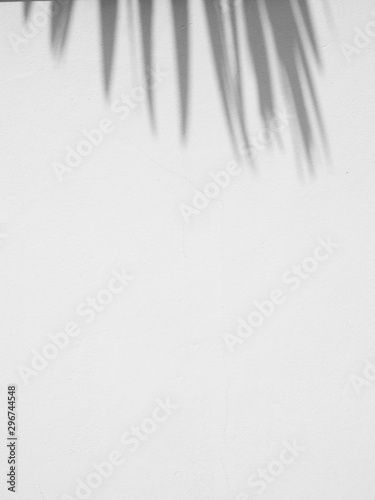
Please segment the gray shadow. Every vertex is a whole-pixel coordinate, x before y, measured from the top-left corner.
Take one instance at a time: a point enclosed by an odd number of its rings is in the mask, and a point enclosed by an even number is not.
[[[295,131],[293,135],[296,147],[302,150],[312,173],[314,153],[320,147],[329,158],[329,152],[322,118],[314,85],[315,74],[323,68],[310,8],[310,0],[201,0],[205,14],[207,29],[221,102],[229,135],[235,151],[249,150],[250,138],[247,125],[248,119],[244,103],[245,92],[241,70],[240,53],[246,51],[254,71],[258,106],[265,127],[269,126],[277,111],[275,86],[280,84],[285,103],[291,113],[295,115]],[[177,62],[180,108],[180,121],[181,136],[184,141],[188,133],[191,68],[190,59],[189,0],[170,0]],[[98,0],[100,4],[103,71],[103,85],[105,94],[109,97],[113,70],[119,0]],[[134,15],[128,30],[133,33],[139,32],[142,41],[143,71],[146,82],[153,63],[153,23],[157,2],[153,0],[122,0],[132,12],[138,10],[140,25],[134,25]],[[51,0],[51,44],[54,54],[60,55],[65,48],[75,0]],[[147,97],[150,120],[153,130],[156,130],[153,89],[151,85],[147,85]],[[24,2],[25,21],[31,16],[34,0],[18,0]],[[245,27],[245,41],[240,40],[240,25]],[[276,54],[276,65],[272,59],[271,54]]]

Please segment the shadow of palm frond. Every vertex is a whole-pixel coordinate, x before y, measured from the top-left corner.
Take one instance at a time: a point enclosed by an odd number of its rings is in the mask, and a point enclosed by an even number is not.
[[[241,67],[241,55],[246,51],[253,68],[259,109],[264,125],[268,126],[277,113],[276,94],[275,89],[280,90],[290,111],[295,117],[293,134],[298,149],[300,144],[311,168],[314,150],[319,146],[323,146],[327,155],[328,149],[323,122],[314,85],[314,73],[322,67],[322,63],[309,4],[309,0],[201,0],[206,19],[208,34],[220,96],[229,133],[236,152],[240,144],[243,151],[250,148],[245,108],[245,97]],[[190,41],[189,0],[170,0],[177,61],[181,118],[181,136],[185,139],[188,130],[190,75]],[[104,86],[106,94],[110,92],[119,4],[119,0],[98,0],[100,5]],[[153,63],[153,23],[157,6],[156,0],[124,0],[130,13],[138,12],[138,16],[131,15],[129,19],[139,19],[138,23],[129,27],[134,31],[138,30],[142,39],[143,68],[145,79]],[[53,50],[57,55],[64,49],[75,0],[50,0],[52,5],[51,40]],[[147,95],[151,124],[155,129],[154,95],[151,86],[147,86]],[[25,18],[30,15],[32,0],[24,0]]]

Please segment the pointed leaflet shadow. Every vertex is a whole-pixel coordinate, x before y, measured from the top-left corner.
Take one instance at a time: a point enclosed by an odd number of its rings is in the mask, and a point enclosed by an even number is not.
[[[152,43],[154,4],[154,0],[138,0],[138,8],[140,15],[140,28],[142,36],[143,61],[144,69],[144,77],[146,82],[148,81],[148,77],[150,70],[153,66],[153,56]],[[152,128],[155,129],[154,101],[153,96],[153,90],[151,85],[147,85],[147,90],[148,104]]]
[[[320,133],[324,141],[324,133],[323,126],[312,80],[310,67],[307,61],[306,49],[303,43],[301,33],[297,24],[296,16],[293,11],[292,2],[285,0],[282,4],[272,0],[265,0],[265,4],[272,30],[279,63],[285,83],[285,87],[290,89],[289,96],[297,116],[298,125],[305,152],[311,166],[314,135],[312,130],[311,115],[308,110],[307,97],[311,99],[316,119],[320,128]],[[298,4],[302,9],[302,15],[307,31],[311,30],[311,23],[308,13],[306,0],[300,0]],[[319,56],[315,40],[310,31],[310,42],[316,58],[319,63]],[[307,83],[307,93],[303,87],[303,77]]]
[[[103,70],[104,76],[104,85],[106,94],[110,92],[110,87],[112,72],[115,49],[116,25],[118,13],[118,0],[100,0],[101,14],[102,47]]]
[[[180,102],[181,104],[181,132],[184,140],[187,132],[188,112],[189,86],[190,60],[189,55],[189,17],[188,2],[183,2],[179,0],[172,0],[173,18],[175,38],[178,69]]]
[[[62,52],[66,43],[69,26],[71,18],[74,0],[66,0],[61,4],[56,0],[51,0],[51,10],[56,13],[51,19],[51,42],[52,48],[55,54],[59,56]]]
[[[309,0],[201,0],[205,14],[214,67],[225,118],[232,143],[237,150],[240,141],[248,150],[249,140],[247,126],[241,68],[241,53],[245,50],[253,67],[260,114],[267,128],[277,111],[276,104],[275,87],[280,80],[285,101],[296,115],[296,127],[306,157],[311,165],[315,148],[319,143],[328,151],[323,123],[313,82],[314,69],[320,69],[322,65],[310,8]],[[189,25],[189,0],[170,0],[176,50],[181,119],[181,134],[184,139],[187,134],[190,80]],[[97,0],[100,5],[104,88],[108,96],[112,77],[119,0]],[[139,33],[142,43],[144,77],[147,82],[153,63],[153,21],[157,4],[154,0],[123,0],[130,10],[137,9],[139,25],[130,25],[132,30]],[[51,0],[51,43],[55,54],[59,55],[65,46],[75,0]],[[151,124],[155,128],[154,96],[151,85],[147,85],[147,98]],[[32,0],[24,0],[25,18],[30,17]],[[241,40],[241,26],[245,28],[245,42]],[[272,54],[276,55],[277,65],[273,64]],[[275,76],[275,66],[280,74]]]

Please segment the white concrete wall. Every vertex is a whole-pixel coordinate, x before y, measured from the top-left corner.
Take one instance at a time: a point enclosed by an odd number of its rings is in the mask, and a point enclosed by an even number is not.
[[[241,500],[259,498],[278,500],[374,500],[375,372],[364,370],[367,360],[375,362],[374,325],[374,232],[375,142],[374,137],[375,35],[347,60],[342,43],[353,44],[356,26],[363,30],[374,17],[375,6],[372,0],[330,0],[331,21],[321,1],[314,2],[313,15],[325,70],[314,78],[332,155],[329,163],[319,149],[315,159],[316,177],[308,176],[305,163],[295,155],[292,118],[281,134],[285,148],[268,148],[258,155],[255,169],[246,165],[205,209],[184,221],[180,204],[191,204],[196,189],[202,190],[211,179],[209,173],[223,170],[234,157],[220,103],[201,5],[196,1],[193,9],[192,88],[189,136],[185,146],[180,143],[177,81],[168,3],[158,3],[155,31],[155,60],[166,73],[155,90],[158,130],[153,136],[144,100],[123,121],[112,107],[122,92],[128,93],[141,82],[139,43],[129,45],[125,12],[121,13],[112,92],[107,102],[102,87],[99,17],[96,2],[80,0],[76,5],[65,53],[58,63],[51,53],[47,26],[15,52],[8,36],[22,33],[22,4],[0,3],[1,173],[0,192],[1,338],[2,368],[1,470],[6,470],[6,384],[18,383],[18,493],[8,493],[3,473],[0,497],[27,500],[79,498],[77,479],[85,480],[116,449],[125,461],[89,497],[100,500]],[[245,318],[254,310],[253,301],[268,299],[275,288],[281,290],[285,299],[252,335],[230,353],[222,337],[226,333],[236,334],[239,318]],[[67,146],[74,147],[83,139],[82,130],[97,128],[104,118],[111,119],[112,129],[75,170],[58,180],[53,165],[65,160]],[[91,321],[77,313],[77,307],[110,283],[113,269],[134,276],[125,289]],[[126,430],[145,421],[165,397],[178,406],[135,451],[120,441]],[[50,338],[74,320],[82,329],[43,369],[21,376],[25,366],[32,370],[33,348],[41,353]],[[330,239],[339,245],[295,291],[284,272],[314,255],[320,238]],[[304,450],[278,475],[251,488],[246,479],[268,465],[294,440]],[[262,130],[251,69],[244,60],[249,121],[252,135]],[[281,109],[287,109],[280,90],[276,89]]]

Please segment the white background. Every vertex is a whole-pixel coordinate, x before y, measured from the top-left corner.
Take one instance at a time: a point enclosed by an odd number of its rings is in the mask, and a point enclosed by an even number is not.
[[[289,129],[283,133],[284,149],[270,149],[259,154],[256,172],[244,163],[243,171],[203,212],[184,221],[179,204],[190,203],[195,191],[210,180],[208,172],[222,170],[233,155],[221,107],[201,3],[192,2],[192,87],[189,137],[185,147],[180,141],[177,79],[169,5],[158,1],[154,38],[155,58],[169,73],[155,91],[158,129],[155,136],[150,129],[146,102],[140,104],[123,122],[111,110],[111,102],[140,83],[139,45],[129,45],[125,12],[121,13],[112,92],[107,102],[102,87],[99,14],[96,2],[80,0],[75,7],[66,51],[60,62],[52,57],[47,26],[16,54],[7,36],[22,30],[22,4],[0,3],[1,62],[1,135],[0,232],[7,235],[0,242],[1,288],[1,472],[0,497],[21,500],[59,500],[65,492],[73,496],[78,478],[83,479],[119,445],[122,432],[151,414],[157,398],[167,397],[180,406],[91,497],[100,500],[234,500],[242,490],[252,498],[279,500],[375,500],[375,381],[357,394],[350,381],[351,374],[360,374],[367,359],[375,360],[374,329],[374,276],[375,39],[348,63],[339,45],[352,42],[355,26],[364,27],[375,9],[373,0],[331,0],[332,22],[327,18],[321,2],[314,2],[313,14],[325,70],[315,80],[332,156],[330,163],[317,153],[314,178],[307,176],[305,166],[297,161]],[[232,355],[221,338],[224,332],[235,332],[238,316],[245,317],[253,309],[252,300],[267,298],[272,289],[281,286],[284,271],[314,253],[318,238],[330,236],[341,247]],[[108,283],[112,270],[123,268],[135,277],[124,292],[26,386],[20,377],[17,366],[31,363],[31,349],[41,349],[51,333],[60,332],[68,321],[79,319],[74,309]],[[112,119],[115,129],[76,171],[59,183],[51,165],[64,159],[66,146],[74,146],[82,139],[81,130],[95,128],[104,116]],[[6,386],[18,383],[18,493],[6,493]],[[283,441],[296,439],[306,450],[259,496],[245,484],[248,476],[279,456]],[[251,131],[262,129],[250,67],[248,97]]]

